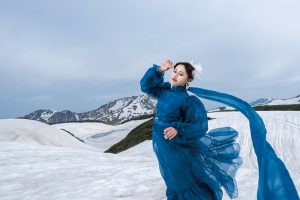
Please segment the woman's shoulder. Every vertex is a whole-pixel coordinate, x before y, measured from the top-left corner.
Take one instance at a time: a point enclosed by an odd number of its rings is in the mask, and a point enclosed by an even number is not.
[[[161,86],[162,86],[162,88],[166,89],[170,89],[171,87],[171,83],[169,82],[163,82]]]
[[[194,95],[189,95],[191,94],[187,95],[186,100],[188,102],[197,102],[201,100],[196,96]]]
[[[202,102],[197,96],[193,95],[187,95],[185,102],[185,106],[199,106],[203,107],[201,106],[205,107],[204,106]]]

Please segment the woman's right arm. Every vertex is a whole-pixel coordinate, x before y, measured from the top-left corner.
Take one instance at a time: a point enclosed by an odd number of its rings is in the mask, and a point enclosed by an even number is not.
[[[162,90],[162,85],[164,81],[164,71],[161,71],[161,67],[159,65],[153,64],[146,72],[140,81],[141,90],[147,94],[157,99],[160,95]]]
[[[159,98],[162,92],[164,83],[164,72],[173,67],[174,66],[171,60],[167,59],[161,66],[154,64],[153,65],[153,66],[148,69],[143,77],[140,81],[141,90],[147,94],[157,99]],[[170,86],[170,83],[167,82],[169,86]]]

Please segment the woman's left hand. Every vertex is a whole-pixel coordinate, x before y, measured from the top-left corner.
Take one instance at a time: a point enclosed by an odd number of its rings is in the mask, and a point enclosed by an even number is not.
[[[177,134],[178,133],[176,129],[172,127],[169,127],[164,130],[164,135],[165,139],[169,139],[169,140],[175,137]]]

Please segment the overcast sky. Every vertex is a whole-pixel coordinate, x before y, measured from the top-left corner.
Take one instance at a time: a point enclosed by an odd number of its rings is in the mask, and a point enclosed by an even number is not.
[[[38,109],[70,110],[76,112],[83,112],[95,109],[114,99],[141,94],[139,82],[146,70],[154,64],[160,65],[165,59],[170,59],[175,63],[181,61],[194,61],[202,64],[203,68],[201,76],[193,81],[190,85],[232,94],[249,102],[261,97],[287,98],[299,95],[300,73],[300,0],[270,1],[237,1],[220,0],[204,1],[198,0],[172,1],[156,0],[146,1],[134,0],[118,1],[114,0],[106,1],[96,0],[92,1],[30,0],[23,1],[3,0],[0,3],[0,93],[0,118],[9,118],[22,116]],[[203,100],[207,109],[213,108],[216,104]],[[165,73],[165,80],[169,82],[171,71]]]

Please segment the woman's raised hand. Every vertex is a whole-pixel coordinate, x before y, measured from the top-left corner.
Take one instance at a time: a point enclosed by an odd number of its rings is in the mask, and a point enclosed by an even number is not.
[[[163,72],[173,67],[173,62],[172,64],[171,59],[170,61],[169,59],[165,61],[160,67],[162,72]]]

